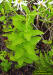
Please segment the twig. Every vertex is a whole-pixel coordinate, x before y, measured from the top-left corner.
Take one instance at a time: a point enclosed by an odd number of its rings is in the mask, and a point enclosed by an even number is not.
[[[49,30],[50,30],[53,25],[47,29],[44,34]]]

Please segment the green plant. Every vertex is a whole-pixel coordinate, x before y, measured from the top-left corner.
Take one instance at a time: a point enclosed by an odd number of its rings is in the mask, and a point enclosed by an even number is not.
[[[27,6],[22,6],[23,10],[20,11],[20,13],[17,9],[17,7],[13,7],[13,4],[11,4],[11,0],[8,1],[10,2],[4,1],[0,4],[0,22],[2,22],[2,24],[1,24],[3,28],[2,30],[4,30],[2,31],[6,33],[1,36],[5,37],[9,38],[8,39],[4,41],[6,45],[7,48],[11,50],[11,53],[9,53],[9,59],[10,61],[14,61],[17,62],[16,68],[17,67],[21,67],[27,64],[30,64],[34,62],[37,63],[38,66],[41,66],[37,68],[39,69],[37,70],[42,71],[40,70],[45,71],[47,68],[47,72],[50,71],[51,71],[50,65],[53,64],[53,61],[51,59],[52,56],[51,56],[49,52],[49,56],[45,54],[45,56],[43,56],[40,52],[40,57],[36,55],[36,51],[34,50],[37,44],[41,39],[41,34],[42,36],[43,32],[39,30],[33,29],[34,20],[37,15],[38,17],[39,18],[40,15],[41,19],[38,19],[36,20],[43,22],[41,23],[45,23],[49,25],[47,26],[46,24],[46,28],[50,27],[49,24],[50,23],[52,23],[53,21],[50,21],[50,20],[53,15],[53,9],[51,5],[49,7],[47,2],[46,6],[47,5],[48,7],[46,11],[45,7],[42,8],[41,6],[40,8],[37,12],[37,8],[34,6],[33,10],[31,12]],[[2,60],[2,63],[0,64],[3,70],[6,71],[10,69],[11,63],[7,61],[9,60],[5,59],[5,57],[7,54],[4,56],[1,55],[0,59]],[[43,40],[43,42],[47,44],[51,44],[52,42],[51,40],[47,41],[48,40]],[[50,9],[51,11],[48,10]],[[51,50],[50,52],[52,53]],[[5,65],[8,64],[10,65]],[[50,59],[51,61],[49,61]]]
[[[35,16],[37,15],[37,12],[35,10],[31,12],[29,10],[27,7],[22,8],[24,9],[26,13],[24,17],[24,15],[14,14],[16,15],[11,17],[12,21],[12,25],[14,25],[14,26],[13,30],[12,27],[7,30],[9,31],[13,31],[4,35],[8,37],[8,39],[6,43],[7,48],[11,49],[14,53],[14,55],[12,54],[10,55],[10,59],[11,61],[15,61],[18,62],[18,66],[20,67],[26,64],[27,63],[31,63],[38,60],[40,58],[36,55],[35,54],[35,50],[34,49],[37,43],[40,41],[41,37],[36,35],[40,35],[44,33],[38,30],[33,30],[32,24],[33,24]]]
[[[9,60],[5,58],[7,54],[7,52],[5,51],[0,51],[0,68],[2,68],[2,72],[3,71],[7,72],[11,67],[11,63],[8,61]]]
[[[48,55],[45,53],[44,57],[43,54],[40,52],[39,62],[38,62],[36,66],[37,66],[37,68],[34,72],[33,75],[38,74],[36,75],[41,74],[45,74],[50,75],[48,74],[52,75],[53,73],[52,67],[53,65],[53,58],[52,60],[53,52],[52,54],[53,50],[52,50],[48,52]]]

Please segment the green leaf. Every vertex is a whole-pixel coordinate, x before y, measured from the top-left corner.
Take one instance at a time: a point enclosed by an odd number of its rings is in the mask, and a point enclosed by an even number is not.
[[[37,37],[32,37],[31,41],[30,42],[32,45],[36,45],[41,39],[41,37],[35,36]]]
[[[0,11],[2,8],[2,4],[0,4]]]
[[[31,32],[32,36],[40,35],[44,34],[42,31],[38,30],[32,30]]]
[[[35,54],[29,54],[25,53],[26,58],[30,60],[31,62],[34,61],[32,62],[36,61],[35,62],[39,60],[39,57]]]
[[[19,65],[17,66],[21,67],[25,65],[23,64],[25,59],[24,58],[23,56],[18,59],[18,63]]]
[[[34,48],[35,50],[35,45],[40,41],[41,37],[34,37],[32,38],[30,39],[32,40],[24,42],[23,45],[23,46],[29,54],[35,54]]]
[[[5,16],[1,16],[0,19],[0,21],[4,21],[5,20]]]
[[[28,64],[32,64],[33,62],[31,59],[26,57],[24,60],[25,63]]]
[[[4,16],[5,13],[3,8],[2,7],[1,12]]]
[[[42,41],[46,44],[52,44],[52,40],[44,40]]]
[[[10,2],[5,2],[4,7],[6,13],[10,13],[8,12],[12,11],[13,7],[12,9],[11,4]]]
[[[15,51],[15,55],[16,59],[17,59],[23,56],[24,54],[24,50],[22,46],[18,45],[17,47],[16,45]]]
[[[23,33],[21,32],[18,33],[14,32],[10,34],[6,34],[8,35],[8,39],[12,44],[13,45],[22,44],[20,43],[24,42]]]
[[[31,43],[26,41],[23,45],[25,50],[29,53],[27,54],[35,54],[34,47]]]
[[[27,14],[31,13],[30,12],[29,8],[26,6],[22,6],[26,13]]]
[[[24,38],[28,41],[30,41],[32,36],[31,32],[24,32]]]
[[[21,31],[24,30],[25,26],[25,17],[22,15],[17,15],[12,17],[13,23],[13,24],[17,29]]]

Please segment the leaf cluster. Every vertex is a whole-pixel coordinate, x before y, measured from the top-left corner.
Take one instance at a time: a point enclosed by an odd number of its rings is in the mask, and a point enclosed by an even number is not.
[[[35,16],[37,15],[37,12],[35,11],[30,12],[28,8],[26,7],[24,7],[25,13],[26,11],[25,17],[24,15],[14,14],[16,15],[11,17],[12,21],[12,25],[15,27],[13,29],[11,28],[12,29],[8,28],[8,31],[13,31],[10,33],[8,33],[2,36],[7,36],[8,38],[7,42],[6,40],[6,45],[8,49],[11,49],[14,54],[15,55],[11,54],[10,56],[10,60],[12,61],[16,61],[18,63],[18,67],[20,67],[28,63],[29,63],[29,64],[38,60],[40,58],[36,55],[35,54],[35,50],[34,50],[36,45],[41,39],[41,37],[36,35],[40,35],[44,33],[39,30],[33,30],[32,24],[33,24]]]

